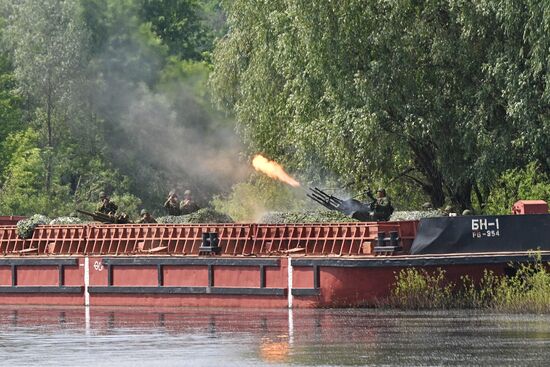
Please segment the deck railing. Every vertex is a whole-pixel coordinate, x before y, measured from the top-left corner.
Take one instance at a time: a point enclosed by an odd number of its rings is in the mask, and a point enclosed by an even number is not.
[[[222,255],[241,256],[267,256],[295,252],[307,255],[332,255],[345,256],[364,255],[368,253],[369,244],[374,245],[379,232],[397,231],[405,252],[409,249],[416,234],[418,221],[395,222],[288,224],[136,224],[114,225],[94,224],[76,225],[52,225],[38,226],[30,239],[20,239],[14,226],[0,226],[0,256],[25,255],[122,255],[143,254],[198,255],[203,233],[217,233]]]

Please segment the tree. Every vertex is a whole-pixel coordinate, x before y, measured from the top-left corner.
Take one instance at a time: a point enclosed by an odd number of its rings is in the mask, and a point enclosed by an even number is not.
[[[207,56],[212,40],[211,26],[220,19],[210,19],[211,13],[219,11],[216,0],[209,0],[207,7],[197,0],[149,2],[137,0],[0,0],[0,171],[0,213],[32,214],[34,210],[53,215],[57,213],[67,214],[76,207],[89,209],[100,191],[106,191],[118,200],[124,209],[133,210],[142,202],[135,195],[140,196],[148,209],[160,208],[165,194],[175,182],[187,188],[194,182],[201,184],[201,191],[210,196],[211,192],[187,167],[200,168],[205,165],[185,163],[181,149],[186,149],[186,158],[195,155],[198,150],[177,137],[184,137],[201,148],[214,146],[226,149],[227,144],[219,144],[222,133],[202,143],[202,136],[221,129],[227,119],[219,119],[209,103],[205,82],[210,69],[208,61],[185,60],[181,58],[201,59]],[[200,171],[216,189],[220,182],[215,175],[229,166],[214,170],[206,167]],[[172,162],[178,158],[176,174]],[[173,144],[166,147],[166,138]]]
[[[235,173],[228,164],[219,163],[215,169],[199,162],[208,161],[212,166],[219,157],[225,162],[231,159],[225,153],[236,144],[232,128],[225,126],[226,119],[213,111],[205,86],[210,67],[207,61],[181,60],[186,57],[202,57],[202,45],[185,42],[196,40],[193,32],[209,34],[209,28],[203,23],[201,5],[196,1],[173,1],[147,2],[140,0],[80,0],[83,10],[83,17],[90,34],[90,62],[86,71],[88,84],[81,99],[86,104],[80,109],[89,112],[89,116],[79,117],[81,126],[63,145],[63,167],[71,167],[70,171],[66,169],[61,181],[71,186],[71,192],[82,192],[99,166],[85,164],[86,156],[74,154],[76,145],[84,144],[90,155],[99,159],[105,169],[115,169],[123,177],[128,178],[126,187],[135,195],[139,195],[147,209],[161,208],[166,194],[172,188],[193,189],[198,199],[204,199],[222,188],[229,188],[234,181],[222,176],[229,174],[235,178]],[[167,34],[155,25],[154,16],[171,18],[162,25],[172,30],[182,26],[180,38],[171,43]],[[88,146],[90,141],[97,142],[95,150]],[[184,46],[197,47],[180,52]],[[202,28],[190,30],[191,25]],[[86,169],[95,171],[92,176]],[[187,5],[189,12],[183,11]]]
[[[202,53],[211,49],[212,41],[212,37],[203,23],[201,8],[197,0],[139,0],[140,17],[145,22],[150,22],[152,31],[168,46],[170,53],[183,59],[202,60]]]
[[[0,122],[0,142],[5,141],[10,134],[20,129],[23,112],[21,108],[22,103],[22,99],[16,88],[16,84],[12,69],[10,64],[8,55],[4,53],[5,54],[0,54]],[[0,174],[2,173],[8,160],[7,153],[0,149]]]
[[[30,128],[23,131],[10,134],[7,139],[2,142],[1,149],[5,156],[9,158],[8,163],[4,170],[2,178],[4,182],[0,196],[0,210],[4,213],[24,215],[35,212],[45,213],[52,208],[48,206],[48,198],[42,195],[45,163],[41,149],[37,145],[40,136]]]
[[[493,189],[487,201],[487,205],[485,211],[489,214],[498,215],[509,214],[513,204],[519,200],[544,200],[548,202],[550,199],[550,179],[547,174],[542,173],[540,168],[537,164],[532,162],[525,167],[519,167],[505,171],[500,178],[496,181]]]
[[[52,180],[53,161],[56,148],[55,122],[62,123],[66,122],[66,104],[62,101],[68,98],[83,69],[85,50],[86,35],[80,15],[80,10],[78,2],[70,0],[21,0],[11,4],[9,21],[6,35],[11,45],[14,56],[15,75],[23,91],[40,106],[36,120],[45,127],[45,152],[47,159],[45,181],[45,187],[48,192],[51,188]]]
[[[218,103],[236,115],[242,133],[252,151],[262,151],[311,175],[335,175],[355,189],[363,188],[378,177],[382,183],[409,182],[422,189],[436,207],[448,200],[463,209],[471,207],[473,191],[481,204],[488,198],[492,183],[505,169],[526,163],[530,156],[547,157],[548,140],[547,75],[548,32],[542,32],[532,19],[547,24],[547,15],[536,0],[522,7],[517,0],[470,2],[454,0],[435,2],[402,1],[396,2],[351,0],[343,2],[328,1],[306,2],[296,0],[256,1],[235,0],[223,2],[228,15],[229,32],[216,46],[211,84]],[[522,81],[520,94],[514,92]]]

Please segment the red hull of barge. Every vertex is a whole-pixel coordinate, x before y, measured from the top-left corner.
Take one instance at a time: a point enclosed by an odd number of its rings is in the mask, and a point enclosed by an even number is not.
[[[476,279],[488,268],[501,275],[510,261],[526,261],[527,254],[482,254],[443,256],[375,256],[370,253],[379,231],[397,230],[404,249],[409,249],[416,232],[417,222],[398,222],[393,223],[359,223],[318,225],[266,225],[246,224],[224,225],[117,225],[43,226],[36,229],[32,239],[24,240],[17,238],[14,226],[0,226],[0,304],[181,307],[186,306],[240,307],[352,307],[373,305],[388,296],[398,270],[411,266],[429,269],[443,268],[451,280],[467,274]],[[222,254],[214,256],[198,256],[203,231],[219,233]]]

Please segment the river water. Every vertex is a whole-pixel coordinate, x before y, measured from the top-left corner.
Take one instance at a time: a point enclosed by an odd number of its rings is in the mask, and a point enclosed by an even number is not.
[[[497,314],[485,312],[404,312],[372,310],[283,310],[188,308],[183,309],[103,308],[56,308],[10,307],[2,306],[0,310],[0,366],[257,366],[261,365],[326,366],[348,365],[395,366],[430,365],[537,366],[550,365],[550,316]]]

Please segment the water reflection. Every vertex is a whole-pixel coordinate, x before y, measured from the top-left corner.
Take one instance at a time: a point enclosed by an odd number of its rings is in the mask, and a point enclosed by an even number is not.
[[[17,366],[30,365],[61,366],[85,365],[90,366],[177,366],[184,365],[211,366],[216,364],[241,366],[272,365],[478,365],[541,365],[550,359],[550,317],[531,315],[503,315],[469,312],[440,312],[434,313],[361,310],[257,310],[196,308],[184,309],[115,309],[91,308],[88,315],[84,308],[66,308],[0,307],[0,353],[3,365]]]

